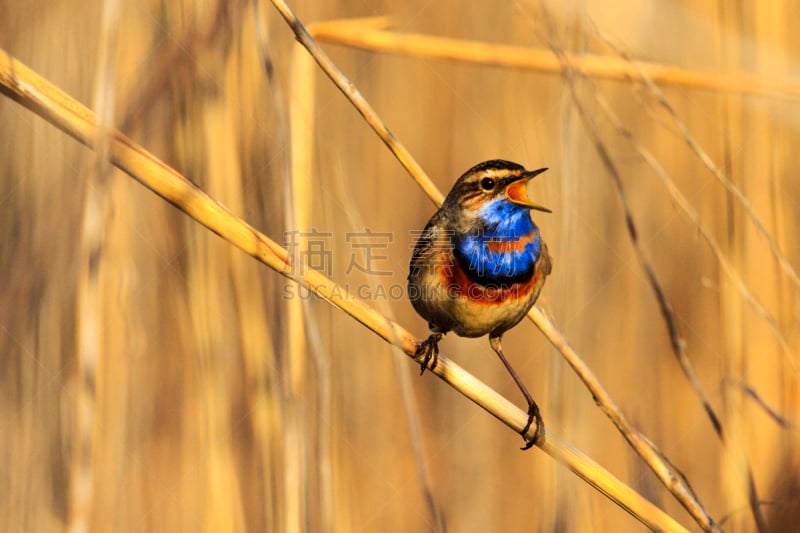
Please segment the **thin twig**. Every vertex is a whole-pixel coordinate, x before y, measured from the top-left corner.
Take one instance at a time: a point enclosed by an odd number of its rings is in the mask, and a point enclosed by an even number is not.
[[[723,385],[739,388],[744,394],[754,400],[759,407],[771,418],[778,424],[785,428],[791,427],[791,421],[774,408],[768,404],[766,400],[750,385],[741,380],[727,377],[723,381]]]
[[[398,324],[389,320],[319,272],[292,263],[286,250],[216,202],[186,178],[118,131],[111,134],[110,155],[113,164],[201,224],[257,260],[290,279],[294,279],[304,287],[335,307],[339,308],[382,338],[401,349],[408,356],[414,358],[418,340]],[[95,115],[79,103],[0,49],[0,92],[32,111],[88,147],[92,147],[97,134]],[[650,528],[659,531],[687,531],[680,524],[597,464],[566,446],[549,432],[541,449],[566,466]],[[434,374],[516,432],[520,432],[529,421],[526,413],[440,353]],[[535,433],[535,428],[530,428],[526,437],[531,438]],[[296,269],[302,270],[302,275],[292,277]]]
[[[789,497],[785,499],[773,500],[761,500],[755,503],[760,507],[763,506],[772,506],[786,503],[786,501],[790,501],[797,498]],[[720,524],[723,525],[735,516],[736,514],[744,512],[750,507],[744,507],[730,511],[721,517]]]

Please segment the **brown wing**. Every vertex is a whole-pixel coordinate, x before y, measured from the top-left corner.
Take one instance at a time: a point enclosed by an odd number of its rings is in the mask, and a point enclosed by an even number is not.
[[[552,260],[550,255],[548,249],[547,245],[542,241],[539,260],[540,264],[539,268],[544,276],[548,276],[551,272],[552,268]]]
[[[437,244],[438,239],[442,237],[444,233],[442,222],[441,211],[438,211],[429,221],[423,230],[415,246],[410,263],[410,271],[407,279],[411,280],[412,276],[420,273],[420,269],[426,266],[430,257],[438,249],[442,249]]]

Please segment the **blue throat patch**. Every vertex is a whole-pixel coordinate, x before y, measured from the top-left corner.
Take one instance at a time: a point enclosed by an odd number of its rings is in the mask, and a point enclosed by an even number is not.
[[[472,280],[482,284],[507,284],[529,280],[532,275],[540,250],[540,241],[538,231],[530,216],[528,208],[513,203],[504,197],[492,201],[482,206],[478,212],[478,216],[484,223],[486,227],[469,233],[456,240],[454,252],[461,265]],[[502,251],[490,250],[489,243],[513,242],[530,235],[533,231],[533,238],[522,250]]]

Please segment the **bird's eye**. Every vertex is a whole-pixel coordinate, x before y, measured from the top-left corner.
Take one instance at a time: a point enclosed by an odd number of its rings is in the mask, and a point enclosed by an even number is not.
[[[483,189],[487,191],[494,189],[495,185],[495,180],[491,178],[487,177],[486,177],[481,180],[480,184]]]

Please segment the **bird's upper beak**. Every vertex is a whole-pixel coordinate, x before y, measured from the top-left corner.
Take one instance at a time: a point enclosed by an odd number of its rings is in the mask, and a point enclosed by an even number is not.
[[[544,212],[553,213],[550,209],[535,203],[530,200],[527,195],[527,184],[529,180],[547,170],[547,168],[543,168],[535,170],[526,171],[505,187],[505,196],[513,203]]]

